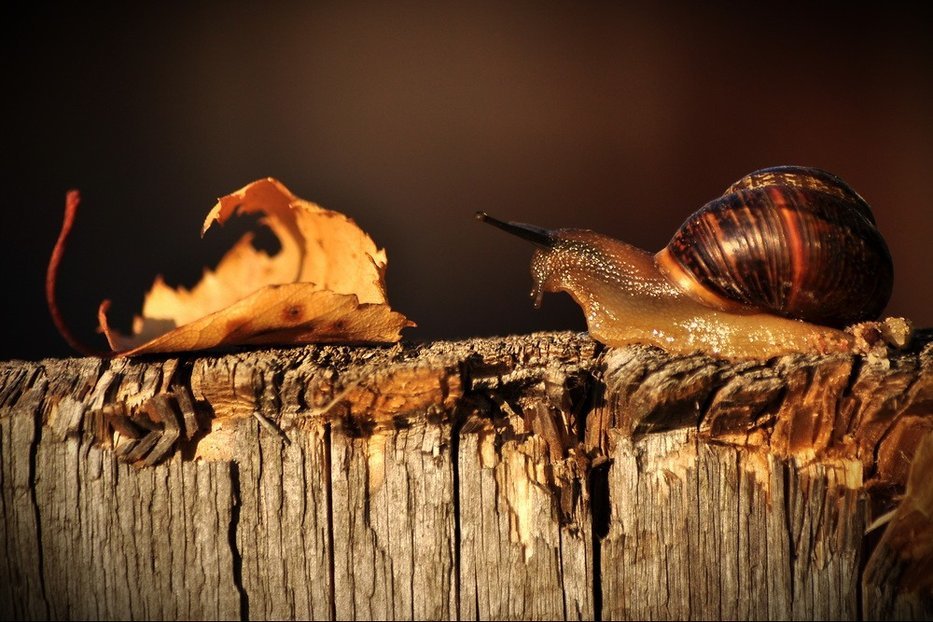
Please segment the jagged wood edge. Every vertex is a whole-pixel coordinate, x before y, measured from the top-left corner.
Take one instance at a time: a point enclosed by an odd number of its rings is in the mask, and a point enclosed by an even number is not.
[[[215,439],[218,421],[227,432],[255,419],[285,443],[296,430],[321,421],[338,421],[344,433],[364,437],[429,420],[457,426],[478,413],[492,422],[500,437],[532,436],[544,438],[555,467],[549,487],[564,518],[572,513],[581,491],[566,484],[582,480],[611,453],[611,428],[632,439],[667,430],[693,429],[698,438],[801,461],[855,461],[863,466],[866,487],[879,515],[899,501],[915,450],[933,426],[933,345],[928,331],[909,350],[892,356],[887,367],[852,356],[815,357],[789,356],[766,361],[730,363],[702,356],[671,357],[651,347],[604,350],[583,335],[560,333],[385,348],[361,348],[330,346],[246,351],[222,356],[102,361],[94,358],[0,363],[0,416],[5,416],[25,397],[37,403],[43,426],[54,436],[88,435],[140,467],[156,464],[179,450],[185,459],[241,460],[244,446]],[[884,570],[896,582],[903,578],[910,563],[887,563]],[[216,453],[198,452],[212,438]]]
[[[283,435],[313,420],[345,419],[345,428],[365,436],[379,428],[416,424],[423,417],[452,418],[460,401],[486,400],[489,412],[502,418],[503,410],[521,414],[520,398],[524,393],[543,396],[562,414],[557,426],[541,421],[542,432],[557,456],[578,443],[591,458],[608,453],[606,431],[613,428],[633,436],[693,427],[703,439],[810,459],[856,459],[864,466],[869,486],[885,488],[904,486],[909,460],[924,434],[933,429],[933,332],[921,333],[911,350],[891,356],[889,366],[869,365],[860,356],[786,356],[764,361],[728,362],[704,356],[671,357],[656,348],[638,347],[605,350],[582,334],[556,333],[393,347],[308,346],[299,348],[252,350],[218,356],[103,360],[92,358],[0,363],[0,409],[10,410],[25,390],[43,383],[42,422],[58,434],[91,434],[99,444],[113,445],[115,430],[124,456],[146,438],[156,445],[167,431],[176,439],[155,456],[140,452],[149,466],[180,450],[190,458],[210,431],[211,421],[259,419],[266,429]],[[221,460],[237,457],[221,451],[213,456]]]

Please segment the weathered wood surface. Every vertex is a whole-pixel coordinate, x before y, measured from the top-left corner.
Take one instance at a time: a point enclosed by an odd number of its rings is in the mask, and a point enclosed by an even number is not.
[[[933,614],[933,349],[928,336],[884,365],[850,356],[793,357],[733,364],[700,356],[672,358],[652,348],[603,349],[583,335],[559,333],[388,348],[316,347],[241,352],[224,356],[105,361],[82,359],[0,363],[0,617],[7,618],[238,618],[785,619],[930,618]],[[885,524],[864,535],[873,520],[894,510]]]

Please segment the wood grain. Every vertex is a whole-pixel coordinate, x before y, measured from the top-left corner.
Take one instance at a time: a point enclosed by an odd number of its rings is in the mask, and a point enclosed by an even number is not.
[[[379,348],[332,346],[257,350],[203,357],[100,360],[93,358],[0,363],[0,614],[3,618],[438,619],[787,619],[929,618],[933,551],[929,482],[933,451],[933,350],[928,333],[886,362],[842,355],[731,363],[701,356],[671,357],[652,347],[603,349],[583,334],[543,333],[525,336]],[[864,533],[881,516],[884,524]]]

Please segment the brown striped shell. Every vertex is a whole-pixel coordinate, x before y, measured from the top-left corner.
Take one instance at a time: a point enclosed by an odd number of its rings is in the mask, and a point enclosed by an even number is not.
[[[889,251],[876,226],[868,204],[840,178],[819,169],[783,165],[753,172],[729,187],[724,195],[699,209],[680,227],[665,250],[658,253],[658,262],[664,271],[681,276],[673,280],[693,297],[727,310],[740,310],[745,307],[828,326],[841,326],[876,318],[888,303],[893,283],[893,266]]]

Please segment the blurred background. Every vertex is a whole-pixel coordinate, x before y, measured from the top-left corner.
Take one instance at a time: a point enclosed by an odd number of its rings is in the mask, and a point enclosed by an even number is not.
[[[156,274],[189,287],[244,230],[231,225],[199,239],[200,224],[216,198],[262,176],[275,176],[299,196],[352,216],[387,252],[390,303],[420,325],[405,332],[409,341],[449,339],[566,328],[584,330],[583,316],[567,295],[548,296],[539,312],[528,299],[530,246],[472,220],[475,210],[546,227],[587,227],[654,251],[662,247],[687,215],[754,168],[790,163],[818,166],[844,177],[872,206],[895,261],[895,289],[888,311],[933,326],[931,171],[933,167],[933,27],[927,18],[906,15],[904,7],[794,4],[725,7],[696,3],[354,3],[217,3],[36,6],[6,4],[2,21],[3,113],[3,317],[0,359],[68,355],[69,349],[55,331],[44,304],[44,267],[59,229],[65,190],[80,187],[84,202],[60,276],[60,302],[77,335],[93,341],[99,300],[112,298],[114,324],[125,329]]]

